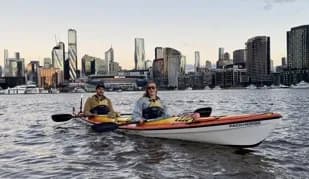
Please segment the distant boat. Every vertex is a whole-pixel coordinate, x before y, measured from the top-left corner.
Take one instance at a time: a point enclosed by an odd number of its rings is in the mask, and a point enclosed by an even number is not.
[[[212,89],[215,90],[220,90],[223,89],[219,86],[216,86]]]
[[[188,87],[184,90],[192,90],[192,87]]]
[[[295,85],[292,85],[292,88],[295,89],[309,89],[309,83],[305,82],[306,81],[302,81],[297,84]]]
[[[212,89],[208,86],[207,86],[203,89],[205,90],[209,90]]]
[[[9,88],[8,90],[8,94],[38,94],[39,92],[39,88],[38,88],[34,85],[17,85],[19,86],[15,86],[14,88]]]
[[[57,94],[60,93],[59,89],[55,88],[50,88],[49,93],[53,94]]]
[[[280,87],[276,85],[272,85],[268,88],[271,89],[276,89],[280,88]]]
[[[257,89],[257,87],[255,85],[251,84],[245,88],[248,89]]]
[[[47,93],[47,91],[41,88],[40,88],[33,84],[29,84],[25,85],[18,85],[12,88],[9,88],[1,91],[1,94],[36,94]]]
[[[281,84],[280,83],[279,88],[289,88],[291,87]]]
[[[86,92],[83,88],[79,87],[75,87],[72,92],[75,93],[85,93]]]

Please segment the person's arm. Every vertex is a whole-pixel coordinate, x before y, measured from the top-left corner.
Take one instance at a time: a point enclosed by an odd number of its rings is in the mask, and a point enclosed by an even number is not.
[[[143,108],[143,101],[141,97],[136,103],[132,114],[132,120],[135,121],[143,120],[142,112]]]
[[[110,99],[108,99],[108,107],[109,109],[108,116],[113,118],[120,117],[120,113],[115,111],[113,108],[113,107],[112,103]]]
[[[91,107],[91,100],[92,99],[88,98],[85,103],[84,108],[84,115],[92,115],[91,111],[90,113]]]
[[[115,112],[113,108],[112,103],[110,99],[108,99],[108,105],[109,111],[114,113]]]
[[[161,104],[163,109],[163,113],[162,118],[166,118],[171,116],[168,112],[168,108],[167,107],[164,103],[164,102],[161,101]]]

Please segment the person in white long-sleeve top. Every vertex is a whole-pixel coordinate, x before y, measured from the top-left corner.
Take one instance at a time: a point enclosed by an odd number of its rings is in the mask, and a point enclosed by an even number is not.
[[[160,119],[169,117],[171,116],[167,113],[167,109],[166,107],[161,100],[157,95],[157,87],[155,82],[153,81],[149,81],[146,86],[145,90],[145,94],[140,98],[138,100],[135,105],[133,112],[132,119],[134,121],[140,121],[140,125],[141,124],[146,120],[151,119]]]

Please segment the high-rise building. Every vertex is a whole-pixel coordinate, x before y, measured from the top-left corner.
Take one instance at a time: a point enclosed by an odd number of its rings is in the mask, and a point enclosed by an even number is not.
[[[68,56],[69,62],[69,77],[71,81],[75,81],[77,77],[77,33],[75,29],[69,29],[68,32]]]
[[[61,81],[63,73],[59,71],[61,70],[60,69],[51,67],[52,68],[46,68],[42,67],[38,69],[38,77],[39,75],[38,82],[38,86],[43,88],[48,89],[52,87],[54,88],[64,82],[62,81]]]
[[[4,49],[4,65],[5,67],[8,63],[7,59],[9,58],[8,54],[8,50],[6,49]]]
[[[16,59],[20,59],[20,53],[19,52],[15,52],[15,57]]]
[[[211,64],[212,66],[211,61],[206,60],[205,68],[207,69],[211,69]]]
[[[194,72],[198,72],[200,67],[200,52],[198,51],[196,51],[194,52],[195,56],[195,61],[194,68]]]
[[[220,47],[219,50],[218,56],[218,60],[223,60],[224,56],[224,48]]]
[[[47,57],[43,59],[43,65],[44,63],[43,67],[45,68],[49,68],[52,67],[52,59]]]
[[[224,53],[224,48],[221,47],[220,49],[219,47],[218,60],[216,64],[218,69],[222,69],[223,68],[227,65],[229,65],[233,62],[230,61],[230,57],[228,52]]]
[[[52,64],[54,68],[59,68],[59,70],[64,71],[65,52],[65,44],[63,42],[59,42],[54,48],[53,46],[52,53]]]
[[[82,74],[83,76],[87,76],[97,74],[107,74],[107,72],[106,61],[103,59],[87,55],[84,55],[82,58]]]
[[[6,49],[4,49],[4,64],[3,69],[4,67],[3,71],[5,77],[8,73],[8,50]]]
[[[181,55],[180,51],[179,51],[175,49],[170,48],[166,48],[166,54],[168,66],[168,86],[170,88],[178,88],[178,79],[180,72],[181,68],[181,59],[182,55]]]
[[[164,51],[163,53],[163,48],[161,47],[156,47],[155,50],[155,59],[160,59],[164,58],[163,55]]]
[[[27,80],[35,83],[38,84],[38,72],[40,65],[39,61],[30,61],[32,62],[28,63],[26,68],[27,74]]]
[[[291,30],[287,32],[287,63],[288,67],[290,70],[294,70],[309,69],[309,25],[301,25],[303,26],[299,26],[291,28]]]
[[[235,65],[242,66],[244,69],[246,61],[246,56],[245,49],[237,49],[239,50],[235,50],[233,53],[233,64]]]
[[[153,74],[153,79],[159,87],[164,86],[164,80],[165,82],[164,73],[164,59],[162,58],[158,59],[154,59],[153,64],[153,70],[152,68]]]
[[[230,60],[230,54],[227,52],[225,52],[223,58],[223,59],[225,62],[229,62]]]
[[[282,68],[286,68],[287,66],[286,58],[284,57],[282,57],[281,60],[281,64]]]
[[[180,66],[180,73],[184,75],[186,71],[185,72],[186,66],[186,56],[182,55],[181,57]]]
[[[155,82],[156,80],[157,85],[163,88],[178,88],[178,79],[179,75],[185,72],[182,66],[185,65],[185,57],[181,55],[180,51],[177,50],[172,48],[167,48],[157,47],[156,50],[158,52],[156,56],[159,57],[160,52],[163,52],[163,58],[159,58],[154,60],[153,65],[153,75]]]
[[[274,63],[274,61],[272,60],[270,60],[270,72],[275,72]]]
[[[152,67],[152,61],[150,60],[146,60],[145,63],[145,69],[147,70]]]
[[[5,76],[14,77],[24,77],[25,75],[25,70],[24,59],[22,58],[17,59],[15,58],[7,58],[8,64],[8,74]]]
[[[134,55],[135,63],[135,70],[144,70],[145,68],[145,54],[144,39],[142,38],[135,38],[135,51]]]
[[[286,66],[287,64],[286,59],[287,58],[283,57],[281,59],[281,64],[282,66]]]
[[[247,69],[249,77],[251,81],[251,83],[254,83],[258,85],[266,84],[270,82],[270,37],[266,36],[257,36],[250,39],[246,42],[246,49],[247,65]]]
[[[107,74],[110,74],[114,72],[114,69],[110,68],[113,66],[114,60],[114,52],[112,46],[110,49],[105,52],[105,56],[106,70]]]

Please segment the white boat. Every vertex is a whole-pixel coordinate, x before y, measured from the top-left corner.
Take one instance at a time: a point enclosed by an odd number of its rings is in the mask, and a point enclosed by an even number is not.
[[[277,89],[281,87],[276,85],[272,85],[267,88],[269,89]]]
[[[245,88],[248,89],[257,89],[257,87],[255,85],[251,84]]]
[[[23,93],[28,94],[39,94],[40,92],[40,88],[36,87],[36,85],[26,85],[25,88],[25,92]]]
[[[215,90],[220,90],[223,89],[219,86],[216,86],[212,89]]]
[[[209,86],[205,86],[204,90],[210,90],[211,88]]]
[[[50,88],[49,93],[53,94],[57,94],[60,93],[59,89],[55,88]]]
[[[291,87],[281,84],[280,83],[279,88],[289,88]]]
[[[85,93],[86,92],[85,89],[84,89],[80,87],[75,87],[72,92],[75,93]]]
[[[240,147],[252,147],[261,143],[273,130],[280,122],[281,115],[277,113],[262,113],[260,114],[255,114],[233,115],[221,116],[201,117],[192,121],[192,118],[188,121],[182,119],[182,117],[175,117],[154,121],[147,122],[142,125],[131,124],[125,125],[120,125],[118,130],[125,133],[150,137],[172,139],[191,141],[206,143],[235,146]],[[110,120],[102,119],[98,116],[90,118],[80,118],[78,119],[91,125],[102,124],[105,122],[115,122]]]
[[[36,85],[32,84],[28,84],[26,85],[18,85],[12,88],[9,88],[2,91],[3,94],[10,94],[8,95],[15,94],[36,94],[47,93],[48,91],[38,87]]]
[[[38,88],[34,85],[18,85],[12,88],[8,88],[7,90],[7,94],[32,94],[39,93],[39,88]]]
[[[302,81],[297,84],[295,85],[290,86],[294,89],[309,89],[309,83],[305,82],[306,81]]]

